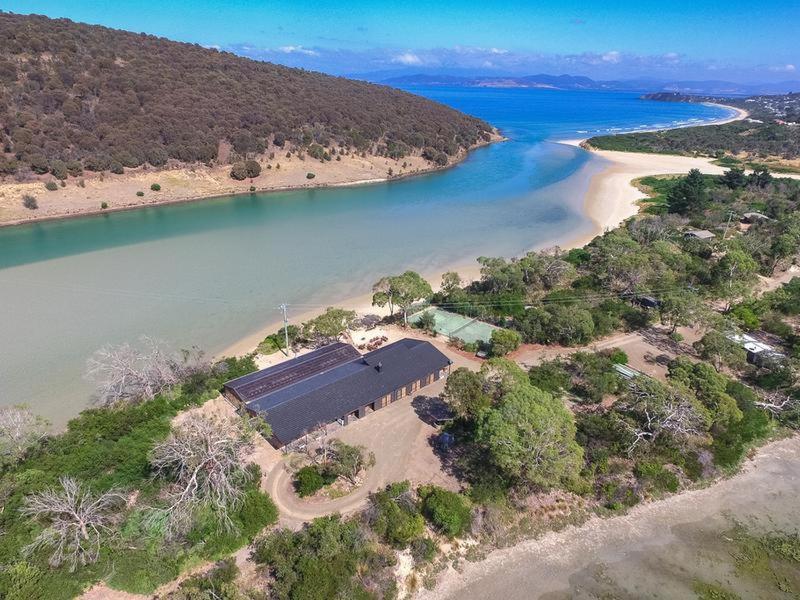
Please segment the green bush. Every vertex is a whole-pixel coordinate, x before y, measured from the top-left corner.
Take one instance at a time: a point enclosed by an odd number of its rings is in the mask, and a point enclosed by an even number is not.
[[[518,349],[521,342],[521,335],[516,331],[505,329],[496,329],[492,331],[490,346],[492,355],[498,357],[504,356]]]
[[[315,178],[315,174],[311,172],[309,172],[306,174],[306,178],[310,180]]]
[[[155,191],[157,192],[161,190],[161,188],[160,184],[156,183],[152,183],[154,184],[151,184],[150,189],[151,191]]]
[[[38,203],[37,198],[29,194],[25,194],[23,197],[23,206],[30,210],[34,210],[38,209]]]
[[[108,204],[106,201],[102,201],[101,204],[101,209],[105,210],[106,209],[108,208]]]
[[[612,364],[621,364],[623,365],[628,363],[628,357],[625,352],[618,348],[614,348],[609,352],[608,357]]]
[[[329,473],[324,469],[316,465],[311,465],[303,467],[296,472],[294,485],[296,491],[300,497],[306,497],[314,494],[325,486],[329,485],[335,481],[336,476]]]
[[[665,491],[673,493],[677,492],[679,488],[679,481],[676,475],[670,471],[664,468],[662,464],[655,462],[643,462],[637,463],[634,469],[634,473],[638,479],[644,483],[650,484],[656,491]]]
[[[54,181],[50,181],[46,182],[45,187],[48,191],[54,191],[58,190],[58,184]]]
[[[412,492],[408,481],[391,484],[381,491],[377,492],[370,497],[374,508],[375,516],[370,524],[377,535],[393,546],[400,548],[404,548],[421,536],[424,530],[424,520]]]
[[[463,536],[469,529],[472,522],[472,513],[468,500],[460,494],[434,486],[420,486],[418,493],[422,501],[422,513],[438,531],[451,538]]]
[[[137,191],[135,196],[142,197],[145,195],[143,191]]]
[[[529,370],[529,379],[531,384],[537,388],[555,395],[559,395],[570,388],[571,384],[571,376],[562,361],[558,360],[552,360],[533,367]]]

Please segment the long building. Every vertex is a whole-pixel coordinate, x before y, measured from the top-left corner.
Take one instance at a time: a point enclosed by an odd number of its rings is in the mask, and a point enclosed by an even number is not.
[[[351,346],[343,343],[330,344],[304,355],[230,381],[224,385],[223,392],[226,397],[251,415],[262,417],[272,428],[273,436],[270,442],[277,448],[287,445],[320,427],[337,421],[346,424],[407,396],[443,377],[449,372],[451,361],[429,342],[406,338],[363,355]]]

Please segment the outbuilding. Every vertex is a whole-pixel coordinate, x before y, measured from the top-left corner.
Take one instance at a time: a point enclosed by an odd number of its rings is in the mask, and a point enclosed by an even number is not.
[[[327,424],[338,422],[344,425],[363,417],[417,391],[447,375],[452,362],[428,341],[406,338],[363,355],[350,345],[342,343],[334,343],[280,364],[227,382],[222,389],[225,397],[252,416],[260,416],[272,427],[273,435],[270,441],[276,448],[280,448]]]
[[[708,240],[713,239],[717,236],[713,232],[706,230],[691,229],[684,232],[684,237],[702,240]]]

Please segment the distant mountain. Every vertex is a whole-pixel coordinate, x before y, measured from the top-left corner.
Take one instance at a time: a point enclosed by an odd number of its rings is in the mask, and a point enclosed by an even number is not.
[[[60,19],[0,13],[0,177],[20,172],[75,174],[82,170],[123,172],[124,167],[159,166],[168,161],[215,163],[221,148],[230,147],[240,157],[285,147],[304,148],[321,145],[399,158],[415,152],[435,158],[440,164],[491,135],[492,128],[482,121],[435,102],[397,89],[253,60],[184,43]]]
[[[683,94],[725,96],[745,96],[788,93],[800,91],[800,81],[789,81],[774,83],[743,84],[716,80],[698,81],[674,81],[643,78],[627,80],[598,81],[584,76],[539,74],[527,76],[501,75],[444,75],[423,73],[389,77],[384,71],[374,79],[367,73],[360,78],[398,87],[430,86],[518,88],[546,88],[568,90],[596,90],[646,92],[673,92]]]

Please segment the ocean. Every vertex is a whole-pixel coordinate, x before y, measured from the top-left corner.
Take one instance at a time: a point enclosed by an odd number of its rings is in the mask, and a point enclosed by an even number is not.
[[[246,195],[0,229],[0,404],[26,403],[58,425],[89,404],[91,389],[83,377],[86,359],[103,344],[133,341],[145,333],[177,347],[199,346],[212,355],[280,317],[276,306],[289,303],[290,317],[368,292],[377,277],[410,269],[432,274],[486,255],[507,256],[579,238],[593,229],[581,209],[590,176],[602,169],[605,162],[578,148],[559,144],[556,140],[633,130],[697,124],[729,116],[726,109],[710,105],[649,102],[628,93],[528,89],[434,88],[407,89],[488,120],[510,140],[477,150],[455,168],[425,176],[365,186]]]

